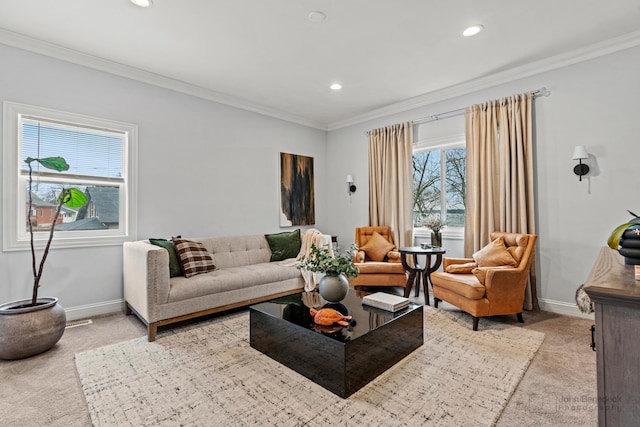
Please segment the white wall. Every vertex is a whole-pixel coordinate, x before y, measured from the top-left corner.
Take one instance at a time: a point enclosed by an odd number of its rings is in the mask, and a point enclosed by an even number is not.
[[[447,111],[544,86],[551,90],[551,96],[535,100],[536,178],[539,295],[543,306],[571,305],[576,287],[585,280],[597,253],[614,227],[628,219],[626,209],[640,211],[634,195],[640,183],[636,159],[640,158],[639,129],[636,104],[640,96],[640,48],[635,48],[395,115],[336,130],[328,133],[229,107],[28,52],[0,45],[0,99],[139,124],[139,188],[138,192],[139,238],[155,237],[265,233],[278,232],[278,153],[283,151],[315,157],[316,227],[338,236],[342,248],[354,241],[354,227],[368,224],[368,143],[365,130]],[[45,271],[41,295],[57,295],[65,307],[84,307],[119,300],[122,296],[122,252],[120,246],[54,250]],[[0,254],[0,302],[30,297],[29,252],[4,252]],[[585,145],[595,158],[589,160],[593,173],[582,183],[573,174],[572,149],[577,144]],[[420,139],[449,133],[433,125],[419,128]],[[345,175],[352,174],[359,189],[350,199],[346,192]]]
[[[137,124],[139,128],[138,173],[138,238],[169,237],[180,234],[185,237],[281,232],[279,225],[279,152],[287,152],[315,157],[316,228],[324,229],[327,223],[326,172],[326,132],[298,125],[208,101],[13,48],[0,45],[0,101],[6,100]],[[57,296],[65,308],[105,304],[122,298],[122,250],[120,246],[73,249],[58,249],[51,252],[42,280],[41,296]],[[0,303],[31,297],[30,252],[0,252]]]
[[[332,172],[327,183],[329,210],[328,228],[341,239],[343,245],[353,241],[355,227],[368,224],[368,144],[365,131],[390,124],[411,120],[526,91],[547,87],[551,92],[550,97],[540,97],[535,100],[535,159],[538,244],[538,292],[542,307],[561,312],[574,302],[575,289],[586,279],[600,247],[604,246],[611,230],[629,218],[626,209],[640,211],[640,200],[634,195],[640,186],[640,171],[638,167],[640,156],[640,123],[637,105],[640,98],[640,47],[616,53],[406,112],[328,132],[328,164]],[[580,183],[572,171],[575,162],[571,158],[574,145],[585,145],[593,157],[588,162],[593,172]],[[350,203],[342,181],[348,172],[355,177],[358,188]]]

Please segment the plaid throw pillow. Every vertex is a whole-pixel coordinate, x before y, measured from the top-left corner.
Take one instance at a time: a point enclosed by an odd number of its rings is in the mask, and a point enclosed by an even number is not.
[[[177,253],[184,276],[188,278],[195,275],[215,270],[215,266],[212,258],[205,248],[203,244],[196,242],[183,239],[174,238],[173,241],[176,252]]]

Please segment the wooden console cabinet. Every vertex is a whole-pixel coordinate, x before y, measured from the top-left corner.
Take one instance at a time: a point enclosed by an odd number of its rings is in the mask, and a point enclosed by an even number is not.
[[[640,281],[635,281],[634,266],[624,264],[624,258],[616,251],[604,246],[599,253],[585,286],[585,290],[595,304],[597,380],[598,420],[599,426],[617,427],[622,426],[640,426]]]

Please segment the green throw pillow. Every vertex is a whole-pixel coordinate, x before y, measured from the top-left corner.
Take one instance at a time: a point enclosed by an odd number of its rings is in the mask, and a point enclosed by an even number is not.
[[[272,253],[270,260],[271,262],[276,261],[280,261],[285,259],[297,257],[301,247],[300,229],[290,232],[283,232],[269,235],[265,235]]]
[[[157,238],[150,238],[149,241],[151,244],[165,248],[169,254],[169,261],[170,277],[182,276],[183,275],[178,257],[172,240],[161,239]]]

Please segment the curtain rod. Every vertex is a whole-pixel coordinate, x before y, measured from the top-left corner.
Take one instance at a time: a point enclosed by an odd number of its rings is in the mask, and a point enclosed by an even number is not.
[[[454,117],[461,115],[465,113],[465,108],[461,108],[425,117],[410,121],[412,125],[434,121],[447,118]],[[529,92],[533,97],[540,96],[549,96],[550,92],[547,88],[543,87],[537,90],[529,91]]]

